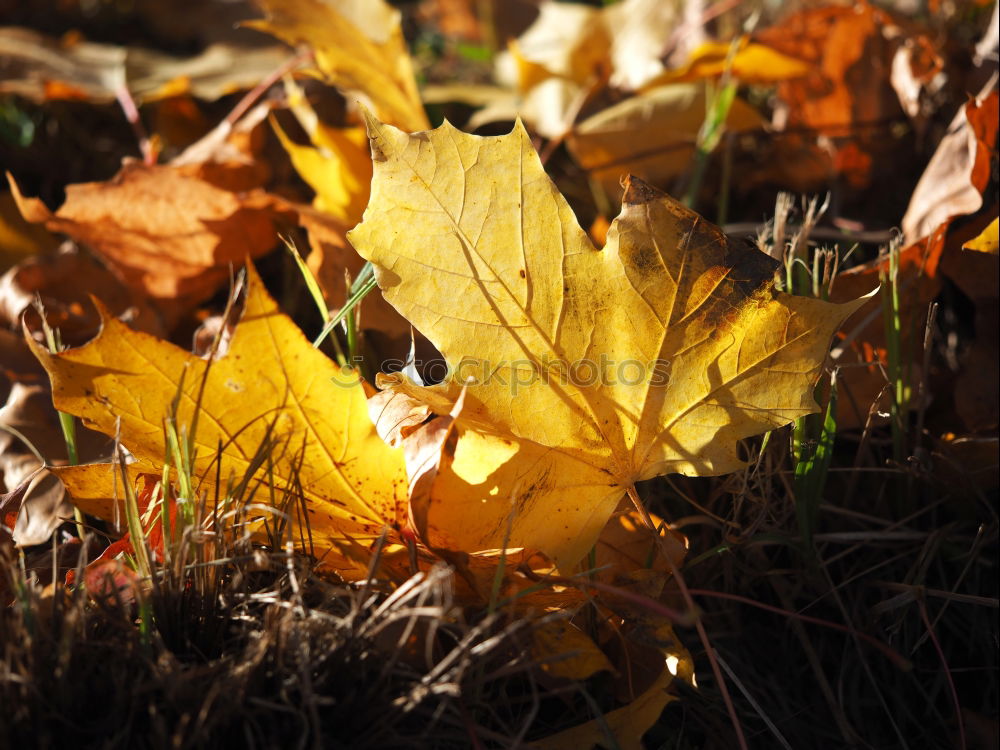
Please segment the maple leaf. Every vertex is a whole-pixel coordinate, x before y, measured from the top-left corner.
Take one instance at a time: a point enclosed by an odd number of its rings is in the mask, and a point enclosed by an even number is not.
[[[38,199],[23,197],[12,177],[7,176],[15,199],[24,217],[32,223],[44,223],[48,230],[62,232],[89,246],[112,267],[125,283],[151,297],[170,323],[191,306],[210,297],[229,277],[231,265],[240,263],[246,256],[257,257],[273,248],[281,215],[294,222],[292,211],[279,200],[259,189],[231,192],[198,175],[198,167],[150,166],[128,160],[113,180],[68,186],[64,203],[54,214]]]
[[[397,525],[405,518],[406,477],[402,454],[381,441],[368,417],[364,391],[356,373],[339,368],[311,344],[289,318],[281,313],[251,265],[248,269],[245,307],[226,354],[211,364],[157,338],[131,329],[102,310],[104,326],[99,336],[85,346],[53,355],[29,339],[34,352],[50,375],[55,408],[80,417],[86,426],[120,438],[142,466],[161,467],[168,452],[162,423],[176,397],[178,426],[192,426],[199,398],[194,469],[204,488],[211,489],[217,469],[222,483],[251,474],[264,481],[253,462],[257,449],[268,440],[275,444],[267,471],[276,490],[300,493],[308,508],[311,537],[320,550],[350,539],[355,543],[377,538],[386,526]],[[98,474],[108,468],[100,464],[93,468],[77,467],[75,481],[90,499],[90,509],[110,509]]]
[[[758,251],[738,247],[707,221],[635,178],[627,184],[621,213],[609,230],[605,249],[597,250],[577,223],[568,204],[545,173],[522,125],[501,137],[471,137],[446,124],[432,131],[410,135],[368,118],[375,168],[371,198],[362,223],[348,234],[353,246],[374,265],[384,296],[443,352],[451,371],[440,386],[420,387],[401,379],[394,385],[443,415],[450,412],[464,384],[469,384],[457,424],[483,438],[471,457],[460,500],[439,497],[437,528],[459,537],[472,505],[493,522],[495,543],[540,549],[563,566],[574,564],[589,549],[628,488],[636,482],[666,473],[721,474],[741,467],[736,441],[786,424],[817,409],[812,390],[834,331],[862,301],[838,305],[776,292],[773,279],[777,263]],[[462,436],[458,437],[453,470],[461,469]]]
[[[381,0],[348,0],[335,5],[314,0],[258,0],[258,5],[268,14],[265,20],[247,22],[246,25],[274,35],[292,45],[307,43],[314,51],[316,64],[329,82],[352,94],[366,96],[380,117],[408,130],[420,130],[428,126],[400,25],[400,12]]]
[[[317,210],[327,213],[342,223],[352,226],[359,221],[368,199],[368,192],[371,176],[371,163],[364,131],[361,127],[339,129],[328,127],[318,119],[310,106],[300,92],[295,92],[292,107],[315,147],[300,145],[294,142],[274,120],[273,126],[295,169],[317,194],[313,203]]]

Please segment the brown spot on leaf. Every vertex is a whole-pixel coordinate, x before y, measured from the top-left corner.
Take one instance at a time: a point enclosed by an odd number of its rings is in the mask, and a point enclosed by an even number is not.
[[[641,273],[646,274],[653,272],[662,265],[660,257],[654,248],[648,246],[628,247],[628,261],[635,269]]]
[[[636,176],[630,175],[625,178],[625,191],[622,199],[623,205],[640,205],[665,197],[664,193]]]

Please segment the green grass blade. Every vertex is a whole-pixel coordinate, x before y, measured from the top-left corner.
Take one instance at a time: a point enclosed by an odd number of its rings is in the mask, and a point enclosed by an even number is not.
[[[352,287],[353,292],[341,310],[332,318],[327,323],[321,332],[313,342],[313,346],[318,348],[322,343],[338,324],[342,322],[351,312],[376,286],[376,281],[372,273],[359,287],[358,282],[362,280],[360,275]]]
[[[295,245],[290,239],[282,238],[285,245],[294,260],[312,298],[322,317],[324,324],[328,323],[330,319],[330,314],[326,302],[319,285],[315,277],[311,271]]]
[[[836,379],[835,374],[831,381],[831,391],[825,414],[818,438],[812,446],[800,446],[802,456],[795,466],[794,483],[796,499],[796,509],[799,529],[805,548],[812,550],[812,538],[815,530],[819,505],[822,499],[832,455],[837,425],[836,419],[837,399]]]

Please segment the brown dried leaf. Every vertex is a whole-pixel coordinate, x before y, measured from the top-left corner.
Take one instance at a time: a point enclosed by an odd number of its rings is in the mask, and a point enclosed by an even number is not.
[[[129,160],[111,181],[68,186],[65,203],[53,214],[40,200],[23,197],[10,176],[11,187],[24,217],[34,223],[44,223],[52,231],[62,232],[93,249],[129,287],[148,297],[164,315],[168,330],[183,312],[214,294],[228,279],[232,268],[240,266],[246,257],[259,257],[275,246],[281,220],[294,221],[294,216],[280,201],[259,190],[235,193],[220,188],[180,168],[169,166],[148,166]]]

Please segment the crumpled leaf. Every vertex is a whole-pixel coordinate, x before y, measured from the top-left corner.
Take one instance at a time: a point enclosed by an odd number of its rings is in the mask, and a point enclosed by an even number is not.
[[[364,96],[381,118],[409,131],[421,130],[429,126],[420,99],[410,59],[400,25],[400,12],[381,0],[343,0],[335,5],[314,0],[256,0],[267,15],[266,20],[246,22],[246,25],[274,35],[292,45],[307,44],[313,49],[317,66],[328,81],[354,96]]]
[[[32,223],[44,223],[48,229],[66,234],[87,245],[106,261],[126,284],[148,296],[171,322],[183,311],[211,296],[229,277],[231,267],[240,265],[246,256],[257,257],[274,248],[282,215],[292,224],[295,216],[280,201],[260,190],[233,192],[219,187],[192,173],[196,168],[145,165],[129,160],[111,181],[72,185],[66,188],[66,202],[53,214],[40,200],[22,197],[12,177],[8,178],[22,214]]]
[[[451,371],[443,384],[427,388],[400,381],[395,387],[428,404],[437,414],[449,414],[463,387],[468,386],[458,426],[508,443],[508,457],[496,456],[465,478],[466,483],[514,505],[509,544],[530,533],[561,568],[575,564],[591,546],[623,495],[635,482],[665,473],[720,474],[740,468],[736,440],[783,425],[818,408],[811,392],[834,330],[862,301],[839,305],[778,293],[772,284],[777,263],[763,254],[731,243],[717,228],[636,178],[627,183],[621,215],[611,227],[604,251],[595,249],[545,172],[521,124],[506,136],[482,138],[461,133],[449,125],[411,136],[369,118],[375,174],[365,220],[348,235],[351,242],[373,265],[386,298],[444,354]],[[549,519],[572,513],[576,520],[528,530],[522,522],[525,498],[550,491],[574,464],[579,486],[552,494],[545,502]],[[524,473],[531,462],[511,460],[534,442],[536,471]]]
[[[384,389],[371,396],[368,400],[369,413],[376,428],[383,440],[390,445],[397,446],[402,445],[402,441],[428,419],[431,413],[429,407],[407,395],[385,387],[387,382],[384,375],[378,380]]]
[[[211,101],[233,92],[250,88],[289,59],[288,51],[277,45],[246,47],[223,43],[212,44],[197,55],[189,58],[177,58],[154,50],[88,42],[72,36],[57,40],[27,29],[0,27],[0,93],[12,93],[37,101],[52,99],[81,99],[101,103],[115,102],[119,90],[125,88],[138,101],[148,101],[185,94]]]
[[[14,543],[19,546],[32,546],[44,543],[49,540],[54,530],[72,515],[72,507],[65,497],[65,491],[59,480],[42,466],[35,456],[29,453],[21,454],[6,453],[0,457],[0,465],[5,483],[11,490],[10,494],[16,496],[16,501],[3,508],[0,514],[0,524],[5,525],[10,520],[14,521],[10,531]]]
[[[385,526],[399,525],[405,518],[406,479],[401,452],[386,445],[378,436],[367,414],[364,393],[356,373],[340,369],[313,346],[267,294],[255,271],[249,267],[245,309],[226,355],[209,364],[166,342],[132,330],[105,313],[104,326],[98,337],[87,345],[54,355],[33,344],[34,352],[51,376],[55,407],[81,418],[86,426],[114,436],[120,430],[121,441],[138,460],[152,466],[162,465],[166,452],[162,419],[170,413],[170,404],[180,389],[177,425],[192,427],[196,399],[205,381],[197,425],[195,471],[207,489],[214,484],[216,454],[220,450],[222,492],[229,478],[243,479],[258,448],[267,439],[275,442],[271,467],[277,491],[301,492],[309,511],[309,525],[315,545],[322,550],[348,538],[364,544],[379,536]]]
[[[974,341],[961,355],[961,370],[954,384],[954,405],[960,420],[970,432],[995,429],[998,421],[998,403],[995,370],[997,358],[997,255],[988,251],[990,232],[996,233],[997,200],[995,191],[998,158],[997,123],[1000,95],[995,88],[984,95],[968,101],[956,116],[915,188],[902,223],[904,234],[908,237],[934,227],[934,234],[945,234],[944,247],[940,262],[940,273],[951,280],[975,305]],[[979,242],[981,236],[986,252],[971,252],[966,248]]]
[[[872,125],[895,120],[903,114],[903,106],[911,106],[912,92],[904,92],[902,101],[891,85],[893,62],[900,50],[921,50],[912,59],[912,78],[922,84],[930,83],[942,66],[929,39],[911,30],[891,14],[866,2],[811,7],[792,13],[777,24],[755,34],[755,40],[787,56],[801,60],[810,68],[805,76],[779,82],[776,95],[782,104],[775,113],[775,125],[787,132],[768,161],[778,161],[776,174],[797,189],[815,189],[835,175],[844,176],[852,187],[864,187],[871,180],[873,162],[892,150],[895,141],[887,128]],[[817,175],[809,181],[794,174],[807,166]],[[825,165],[826,175],[813,164],[817,161]]]
[[[628,90],[636,90],[664,71],[664,57],[682,60],[704,39],[701,19],[703,3],[659,0],[627,0],[602,8],[579,4],[548,1],[540,5],[538,18],[511,46],[517,88],[524,93],[553,75],[582,86],[596,78],[607,77],[612,86]]]
[[[65,497],[65,492],[61,484],[43,465],[36,453],[55,459],[65,455],[65,444],[47,392],[42,386],[14,382],[0,411],[0,515],[0,538],[4,535],[2,529],[5,525],[17,546],[32,546],[46,542],[59,524],[72,515],[72,506]]]
[[[995,160],[998,146],[996,125],[1000,114],[1000,94],[994,90],[980,98],[971,99],[956,115],[933,155],[911,196],[902,224],[905,237],[911,241],[930,234],[939,226],[957,216],[974,214],[983,207],[983,195],[990,185],[991,165]]]

